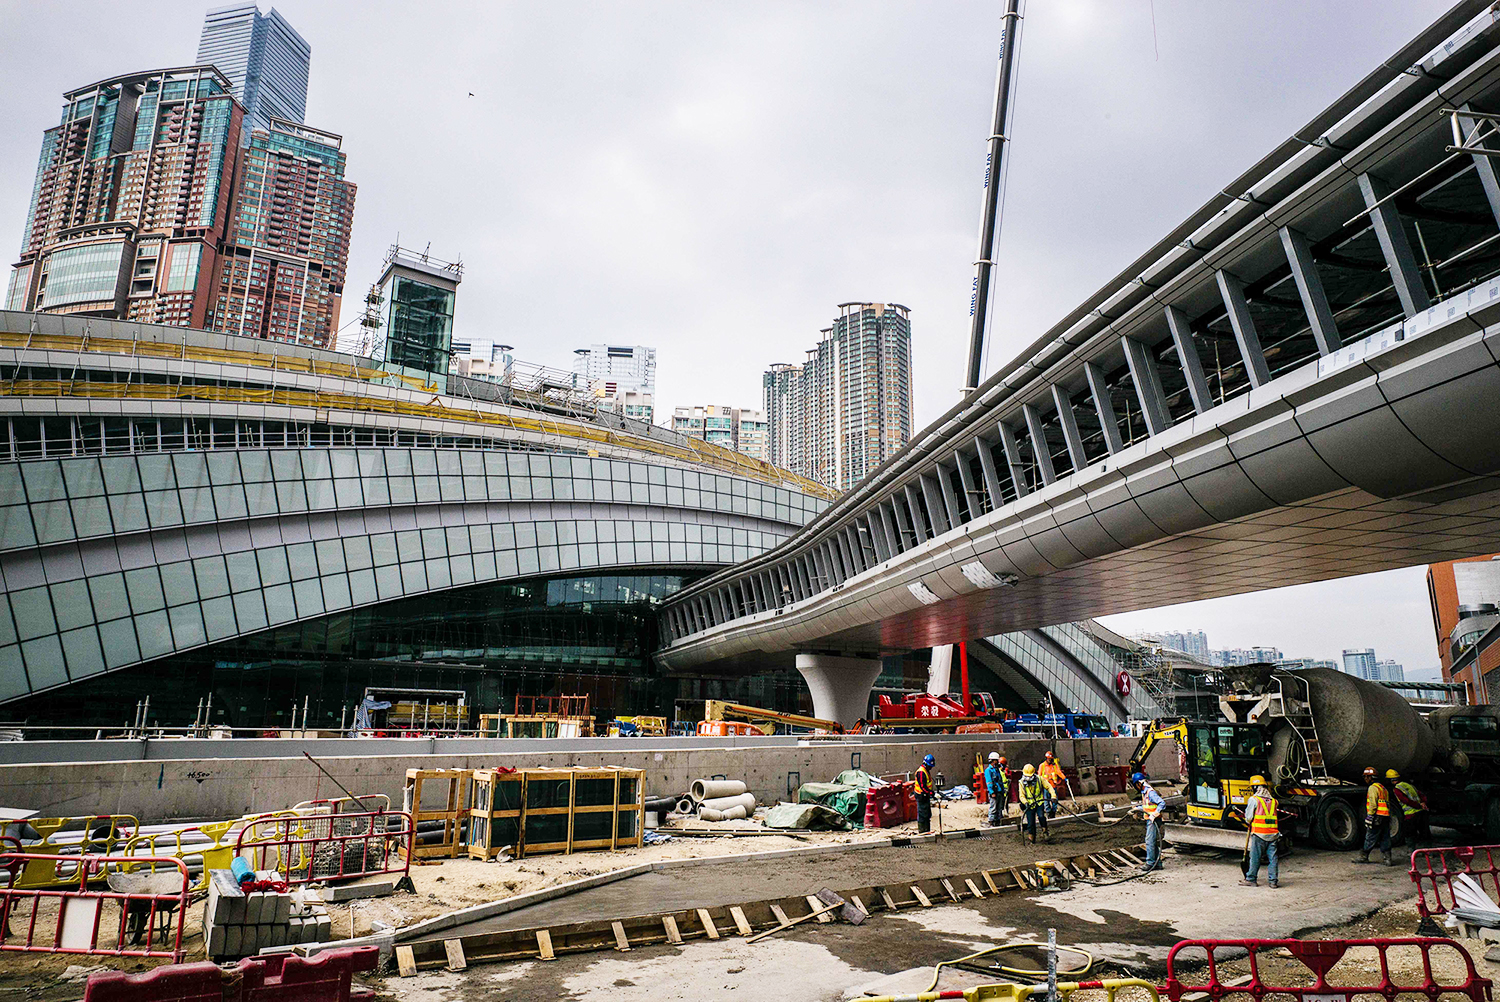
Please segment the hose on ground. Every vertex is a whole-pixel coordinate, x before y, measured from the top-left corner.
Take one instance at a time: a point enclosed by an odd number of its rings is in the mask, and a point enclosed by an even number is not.
[[[941,961],[935,965],[932,979],[923,992],[931,992],[936,989],[943,966],[968,963],[995,953],[1008,950],[1024,948],[1033,948],[1048,949],[1048,944],[1044,942],[1021,942],[987,948],[967,956]],[[1057,946],[1058,954],[1069,953],[1083,957],[1085,964],[1080,970],[1068,970],[1068,976],[1075,979],[1087,974],[1094,962],[1094,957],[1086,951],[1079,948]],[[1045,978],[1048,971],[1002,965],[998,969],[1003,973],[1022,978]]]

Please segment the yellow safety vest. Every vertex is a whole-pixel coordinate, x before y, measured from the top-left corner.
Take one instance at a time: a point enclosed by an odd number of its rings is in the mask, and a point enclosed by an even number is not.
[[[1022,778],[1019,799],[1022,805],[1029,807],[1037,807],[1044,803],[1045,797],[1041,781],[1035,776]]]
[[[1426,810],[1427,806],[1424,796],[1410,783],[1405,780],[1396,784],[1397,800],[1402,809],[1403,815],[1408,816]]]
[[[1366,815],[1371,816],[1389,816],[1389,795],[1384,785],[1378,782],[1370,783],[1367,793],[1367,802]]]
[[[926,766],[922,765],[916,770],[915,785],[915,794],[930,796],[935,792],[930,772]]]
[[[1264,837],[1271,837],[1279,834],[1276,800],[1268,795],[1257,794],[1251,798],[1249,805],[1249,828],[1252,834]]]

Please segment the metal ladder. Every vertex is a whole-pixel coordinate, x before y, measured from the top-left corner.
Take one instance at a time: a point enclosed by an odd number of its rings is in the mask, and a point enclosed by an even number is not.
[[[1310,702],[1306,680],[1294,674],[1279,671],[1274,673],[1282,715],[1295,731],[1302,745],[1311,777],[1316,781],[1328,781],[1330,777],[1326,770],[1313,716],[1310,709]]]

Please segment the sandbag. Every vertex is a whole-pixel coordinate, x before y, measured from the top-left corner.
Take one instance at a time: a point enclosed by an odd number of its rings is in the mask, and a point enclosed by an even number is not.
[[[699,805],[700,809],[710,809],[721,812],[726,811],[738,806],[743,806],[748,810],[753,810],[756,805],[754,794],[744,793],[737,796],[728,796],[704,801]]]
[[[743,781],[733,780],[704,780],[700,779],[692,782],[689,795],[696,801],[702,802],[722,798],[738,796],[747,793],[747,786]]]

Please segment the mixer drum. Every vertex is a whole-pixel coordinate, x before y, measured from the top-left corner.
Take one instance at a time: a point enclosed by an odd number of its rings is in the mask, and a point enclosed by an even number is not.
[[[1292,673],[1306,679],[1318,736],[1327,772],[1347,781],[1358,784],[1366,767],[1374,767],[1381,778],[1392,767],[1406,777],[1425,771],[1434,753],[1433,733],[1413,707],[1393,690],[1338,671],[1322,668],[1303,668]]]

